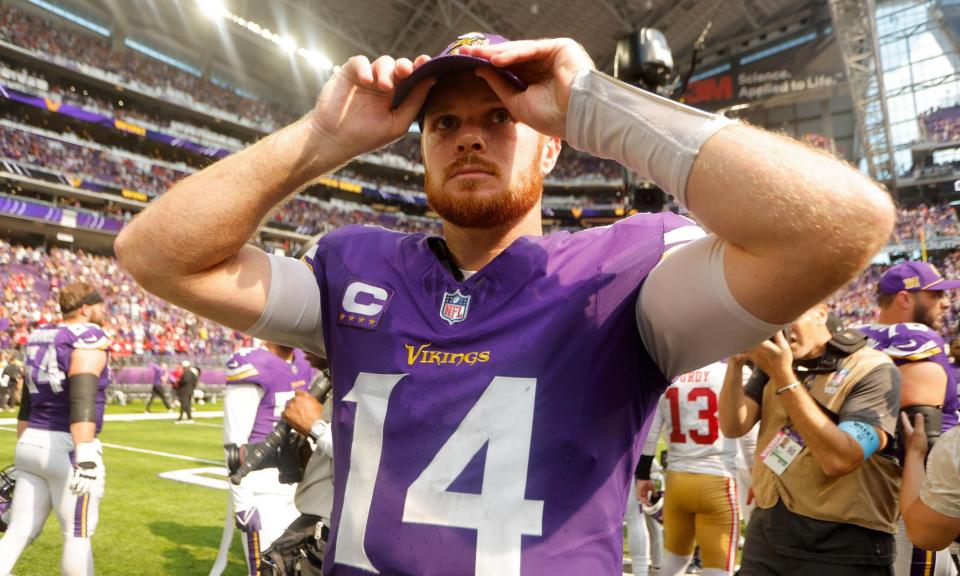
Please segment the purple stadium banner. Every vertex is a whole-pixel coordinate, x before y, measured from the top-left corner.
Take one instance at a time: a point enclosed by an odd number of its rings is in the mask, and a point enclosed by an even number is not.
[[[114,233],[118,233],[123,226],[123,222],[119,220],[102,216],[92,213],[71,209],[66,210],[39,202],[4,195],[0,195],[0,214],[5,214],[17,217],[30,218],[67,226]],[[75,219],[75,223],[70,221]]]
[[[116,379],[116,383],[120,385],[145,384],[149,384],[153,382],[153,372],[151,368],[147,367],[124,367],[117,370]],[[226,378],[224,370],[216,369],[201,369],[200,381],[202,384],[215,385],[221,385],[226,383]]]
[[[0,83],[0,96],[10,100],[55,113],[62,114],[81,121],[96,124],[117,130],[130,133],[213,158],[222,158],[230,155],[230,151],[212,146],[205,146],[189,140],[145,128],[134,123],[88,111],[82,108],[48,99],[23,93]]]

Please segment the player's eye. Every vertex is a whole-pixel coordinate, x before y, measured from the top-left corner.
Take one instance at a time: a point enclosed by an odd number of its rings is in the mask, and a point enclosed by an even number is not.
[[[440,130],[451,130],[456,129],[459,125],[459,120],[455,116],[449,115],[441,115],[435,122],[435,127]]]
[[[512,117],[509,112],[505,109],[496,109],[492,115],[492,119],[495,124],[504,124],[512,121]]]

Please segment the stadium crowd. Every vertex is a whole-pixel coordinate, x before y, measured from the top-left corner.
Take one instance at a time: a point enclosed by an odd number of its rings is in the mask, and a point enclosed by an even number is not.
[[[25,67],[17,67],[0,59],[0,79],[9,87],[21,90],[28,94],[44,98],[46,102],[71,105],[110,118],[162,133],[233,151],[239,150],[245,144],[239,139],[225,135],[189,122],[170,119],[139,110],[136,105],[122,99],[109,100],[95,96],[85,88],[70,84],[53,83]]]
[[[0,123],[0,157],[69,174],[80,175],[103,185],[146,193],[150,197],[156,197],[166,190],[172,183],[193,171],[185,166],[174,167],[170,164],[153,160],[118,149],[111,149],[80,138],[72,134],[48,135],[21,129],[12,124]]]
[[[131,357],[142,363],[144,356],[173,354],[197,356],[223,355],[232,352],[242,338],[233,331],[175,307],[141,289],[118,265],[115,259],[75,250],[56,248],[45,249],[11,244],[0,238],[0,283],[2,287],[3,303],[0,314],[0,348],[20,347],[25,343],[30,330],[37,325],[54,321],[59,317],[58,300],[60,286],[70,282],[87,282],[97,287],[107,300],[108,320],[106,327],[113,336],[112,354],[120,360]]]
[[[941,202],[942,203],[929,204],[923,203],[916,206],[899,208],[897,224],[891,239],[892,244],[910,240],[919,240],[921,229],[927,239],[938,237],[955,237],[960,236],[960,221],[955,210],[949,203]]]
[[[109,40],[90,34],[72,31],[12,6],[2,5],[0,9],[0,39],[37,53],[47,59],[89,69],[100,70],[120,81],[167,99],[174,100],[190,108],[217,112],[235,117],[244,123],[269,132],[292,121],[296,116],[272,107],[263,101],[247,97],[202,78],[139,54],[131,50],[112,50]]]
[[[926,141],[942,143],[952,142],[960,139],[960,105],[929,110],[920,114],[918,118],[920,126],[921,138]]]

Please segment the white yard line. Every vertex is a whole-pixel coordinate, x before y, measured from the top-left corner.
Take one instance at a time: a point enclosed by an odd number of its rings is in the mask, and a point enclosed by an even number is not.
[[[111,422],[120,421],[124,422],[137,421],[148,421],[175,420],[179,414],[163,412],[165,413],[141,413],[119,414],[108,414],[104,416],[104,421]],[[212,411],[194,412],[193,416],[195,420],[201,418],[205,419],[216,418],[220,418],[224,415],[222,410],[220,411]],[[0,418],[0,426],[5,426],[16,425],[17,421],[16,417]],[[208,423],[207,426],[213,426]]]
[[[109,443],[101,443],[105,447],[121,450],[158,456],[200,463],[218,465],[222,465],[224,462],[213,460],[193,457],[170,453],[125,446]]]
[[[195,468],[158,473],[159,478],[215,489],[226,490],[230,489],[230,483],[224,479],[211,478],[207,475],[214,475],[226,477],[228,472],[224,467],[204,467],[202,468]]]
[[[223,465],[222,461],[213,460],[193,457],[171,453],[151,450],[126,446],[111,443],[101,442],[102,446],[114,449],[145,454],[206,464],[219,465]],[[3,426],[0,426],[0,431],[16,432],[16,429]]]

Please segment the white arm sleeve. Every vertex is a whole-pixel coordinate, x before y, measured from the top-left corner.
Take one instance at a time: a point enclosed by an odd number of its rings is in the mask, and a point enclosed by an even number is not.
[[[233,444],[242,445],[247,443],[254,426],[257,410],[264,393],[262,388],[254,384],[238,384],[225,387],[224,406],[224,444]]]
[[[271,278],[266,306],[259,319],[246,333],[267,341],[297,348],[325,356],[322,331],[321,295],[319,287],[313,274],[307,265],[294,258],[268,254],[271,267]]]
[[[652,180],[681,204],[686,206],[686,184],[697,154],[704,143],[719,130],[731,124],[731,120],[678,103],[621,82],[595,70],[583,70],[576,76],[572,85],[566,124],[566,139],[575,148],[603,158],[613,159],[644,177]]]
[[[652,416],[652,421],[650,429],[642,449],[642,455],[647,456],[652,456],[656,454],[657,445],[660,438],[663,424],[661,409],[662,405],[662,401],[658,401],[654,414]]]
[[[650,273],[641,290],[636,309],[638,327],[645,347],[666,377],[670,379],[747,349],[769,337],[782,327],[761,320],[742,307],[734,298],[728,287],[723,264],[725,241],[711,235],[686,244],[661,261]]]

